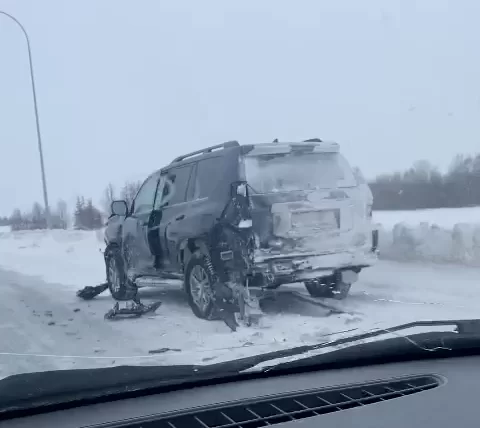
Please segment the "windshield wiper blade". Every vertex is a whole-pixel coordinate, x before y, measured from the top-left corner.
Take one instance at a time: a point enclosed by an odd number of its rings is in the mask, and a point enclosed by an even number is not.
[[[422,327],[456,326],[456,333],[461,335],[468,334],[480,334],[480,319],[468,319],[466,320],[445,320],[423,321],[416,321],[387,328],[377,328],[367,332],[313,345],[305,345],[254,356],[248,357],[230,362],[218,363],[218,366],[227,365],[231,368],[234,363],[239,371],[248,370],[259,364],[278,359],[288,357],[298,356],[306,353],[324,348],[334,347],[345,344],[390,334],[411,328]]]

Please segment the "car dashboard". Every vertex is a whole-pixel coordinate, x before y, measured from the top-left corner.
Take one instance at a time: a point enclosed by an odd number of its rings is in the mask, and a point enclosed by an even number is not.
[[[339,427],[392,428],[403,427],[480,427],[480,415],[477,411],[476,404],[480,395],[480,356],[434,359],[284,375],[258,379],[253,379],[161,393],[153,395],[114,401],[8,420],[0,422],[1,428],[76,427],[177,428],[253,428],[271,426],[280,428]]]

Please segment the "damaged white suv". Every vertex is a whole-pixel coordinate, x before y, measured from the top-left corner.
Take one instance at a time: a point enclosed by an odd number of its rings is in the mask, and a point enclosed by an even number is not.
[[[299,143],[274,143],[255,146],[241,157],[242,168],[251,193],[253,227],[256,239],[255,268],[274,285],[290,282],[304,282],[310,294],[315,297],[330,297],[343,298],[348,294],[351,284],[355,282],[361,269],[372,265],[377,260],[378,233],[372,225],[372,194],[368,185],[359,172],[354,173],[347,161],[339,152],[339,145],[314,139]]]
[[[314,139],[296,143],[278,143],[243,145],[233,141],[177,157],[168,165],[150,175],[143,183],[130,207],[123,201],[114,201],[105,235],[107,247],[104,252],[108,287],[116,300],[135,300],[138,287],[156,285],[177,280],[182,283],[192,310],[200,318],[211,319],[217,310],[242,311],[252,301],[250,291],[255,289],[255,296],[267,295],[282,284],[304,282],[311,296],[344,298],[361,270],[376,261],[377,235],[372,226],[372,196],[367,184],[355,174],[339,151],[339,145]]]

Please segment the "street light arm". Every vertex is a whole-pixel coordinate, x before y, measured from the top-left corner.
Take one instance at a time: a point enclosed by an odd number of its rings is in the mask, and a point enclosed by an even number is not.
[[[6,12],[0,10],[0,14],[1,14],[6,16],[12,20],[19,26],[23,33],[26,39],[29,51],[30,51],[30,44],[28,34],[22,24],[13,16]]]
[[[13,16],[6,12],[0,10],[0,14],[6,16],[16,23],[24,35],[26,40],[29,60],[31,83],[32,87],[34,110],[36,122],[36,129],[41,171],[45,215],[48,229],[52,226],[49,206],[44,163],[41,134],[36,92],[33,63],[32,58],[30,42],[27,32],[21,23]]]

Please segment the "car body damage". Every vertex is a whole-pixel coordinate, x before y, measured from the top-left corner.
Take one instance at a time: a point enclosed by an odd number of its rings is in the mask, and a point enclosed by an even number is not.
[[[254,225],[263,225],[256,230],[258,246],[255,252],[255,260],[257,264],[262,264],[274,273],[292,274],[298,272],[298,279],[308,278],[317,273],[322,276],[321,270],[338,269],[351,266],[364,267],[375,261],[372,228],[367,219],[367,208],[357,188],[329,191],[299,192],[294,201],[277,203],[276,198],[261,197],[256,195],[251,198],[255,201],[262,200],[254,204],[262,207],[253,213]]]
[[[256,270],[270,280],[270,286],[275,287],[283,283],[308,280],[332,276],[335,272],[350,270],[343,274],[343,280],[355,281],[356,275],[361,269],[374,263],[376,259],[375,233],[372,228],[371,214],[372,198],[368,185],[357,180],[345,159],[338,152],[336,145],[325,146],[323,152],[319,146],[294,147],[289,150],[284,144],[277,152],[274,147],[250,152],[244,162],[247,178],[252,177],[248,184],[257,191],[251,195],[254,231],[256,238],[255,263]]]
[[[345,297],[360,270],[375,263],[378,236],[373,229],[371,216],[372,196],[367,184],[359,175],[354,173],[339,151],[338,144],[311,140],[300,143],[276,143],[240,146],[236,141],[208,148],[178,158],[146,179],[130,208],[122,201],[115,201],[105,234],[107,246],[105,257],[109,287],[116,300],[132,299],[132,292],[146,279],[151,284],[174,280],[182,280],[193,312],[201,318],[211,319],[226,311],[240,312],[240,317],[248,317],[248,309],[258,306],[251,290],[270,290],[290,282],[303,282],[313,297]],[[234,328],[236,323],[230,319],[229,325]]]

